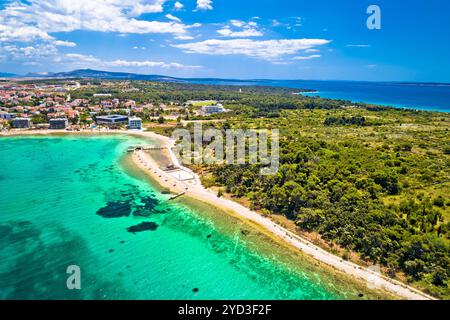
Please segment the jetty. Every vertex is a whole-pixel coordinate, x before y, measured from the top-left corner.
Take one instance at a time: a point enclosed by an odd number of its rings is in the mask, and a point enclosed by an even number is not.
[[[177,194],[169,198],[169,201],[174,200],[184,195],[186,192],[182,192]]]
[[[133,152],[142,150],[143,151],[158,150],[162,150],[167,149],[166,147],[162,147],[148,146],[131,146],[127,148],[127,152],[131,153]]]

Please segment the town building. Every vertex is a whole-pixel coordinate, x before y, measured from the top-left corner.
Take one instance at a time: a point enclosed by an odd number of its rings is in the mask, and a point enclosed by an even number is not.
[[[14,115],[10,113],[4,112],[0,112],[0,119],[10,120],[10,119],[14,118]]]
[[[97,94],[92,95],[95,97],[111,97],[112,95],[113,94],[99,93]]]
[[[34,124],[34,127],[39,130],[45,130],[50,128],[50,124],[46,123],[41,123],[37,124]]]
[[[14,118],[13,120],[12,118],[11,126],[14,128],[23,128],[21,129],[30,128],[32,124],[32,123],[30,118]]]
[[[128,116],[120,115],[114,114],[116,115],[97,116],[96,119],[96,123],[99,124],[110,126],[117,126],[125,124],[129,123],[128,122]]]
[[[142,128],[142,119],[138,117],[130,117],[128,120],[128,128],[131,130],[141,130]]]
[[[216,104],[218,105],[203,106],[202,109],[203,113],[208,114],[220,113],[225,112],[225,109],[224,109],[222,104]]]
[[[51,129],[66,129],[68,125],[68,119],[64,118],[58,118],[54,119],[50,119],[49,122],[50,126],[48,127]]]

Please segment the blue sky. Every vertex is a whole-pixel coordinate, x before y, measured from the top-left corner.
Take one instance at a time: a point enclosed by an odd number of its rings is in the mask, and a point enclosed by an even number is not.
[[[325,0],[308,1],[300,0],[178,0],[18,0],[10,1],[0,0],[0,71],[22,74],[29,72],[65,71],[82,68],[190,77],[301,79],[336,79],[345,80],[450,82],[450,30],[447,17],[450,13],[450,2],[443,0],[424,1],[420,0],[347,0],[343,1]],[[381,30],[369,30],[366,25],[368,5],[377,4],[381,10]]]

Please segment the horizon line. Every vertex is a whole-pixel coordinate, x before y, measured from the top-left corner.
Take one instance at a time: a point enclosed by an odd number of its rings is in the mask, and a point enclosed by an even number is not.
[[[415,84],[435,84],[450,85],[450,82],[430,81],[391,80],[365,80],[343,79],[311,79],[291,78],[293,79],[285,78],[257,78],[209,77],[180,77],[161,74],[140,73],[123,71],[113,71],[86,68],[82,69],[76,69],[68,71],[50,72],[30,72],[26,74],[17,74],[9,72],[0,72],[1,73],[12,75],[8,77],[0,77],[0,79],[16,79],[20,80],[25,78],[30,79],[71,79],[69,78],[78,79],[88,79],[91,77],[73,77],[69,76],[65,77],[51,76],[52,74],[69,73],[80,71],[89,71],[110,73],[135,75],[140,76],[145,76],[164,77],[183,80],[212,80],[252,82],[261,81],[310,81],[325,82],[329,81],[344,82],[356,82],[379,83]],[[109,79],[100,77],[99,77],[96,79]]]

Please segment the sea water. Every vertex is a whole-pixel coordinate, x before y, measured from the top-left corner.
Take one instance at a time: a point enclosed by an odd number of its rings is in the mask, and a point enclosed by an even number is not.
[[[233,85],[242,87],[245,92],[245,86],[269,86],[314,90],[314,92],[306,93],[302,93],[306,96],[313,96],[334,99],[339,99],[354,102],[358,102],[402,108],[415,109],[429,111],[450,112],[450,84],[446,83],[422,83],[378,82],[356,81],[334,81],[290,80],[231,80],[209,79],[193,79],[188,82],[203,84]]]

